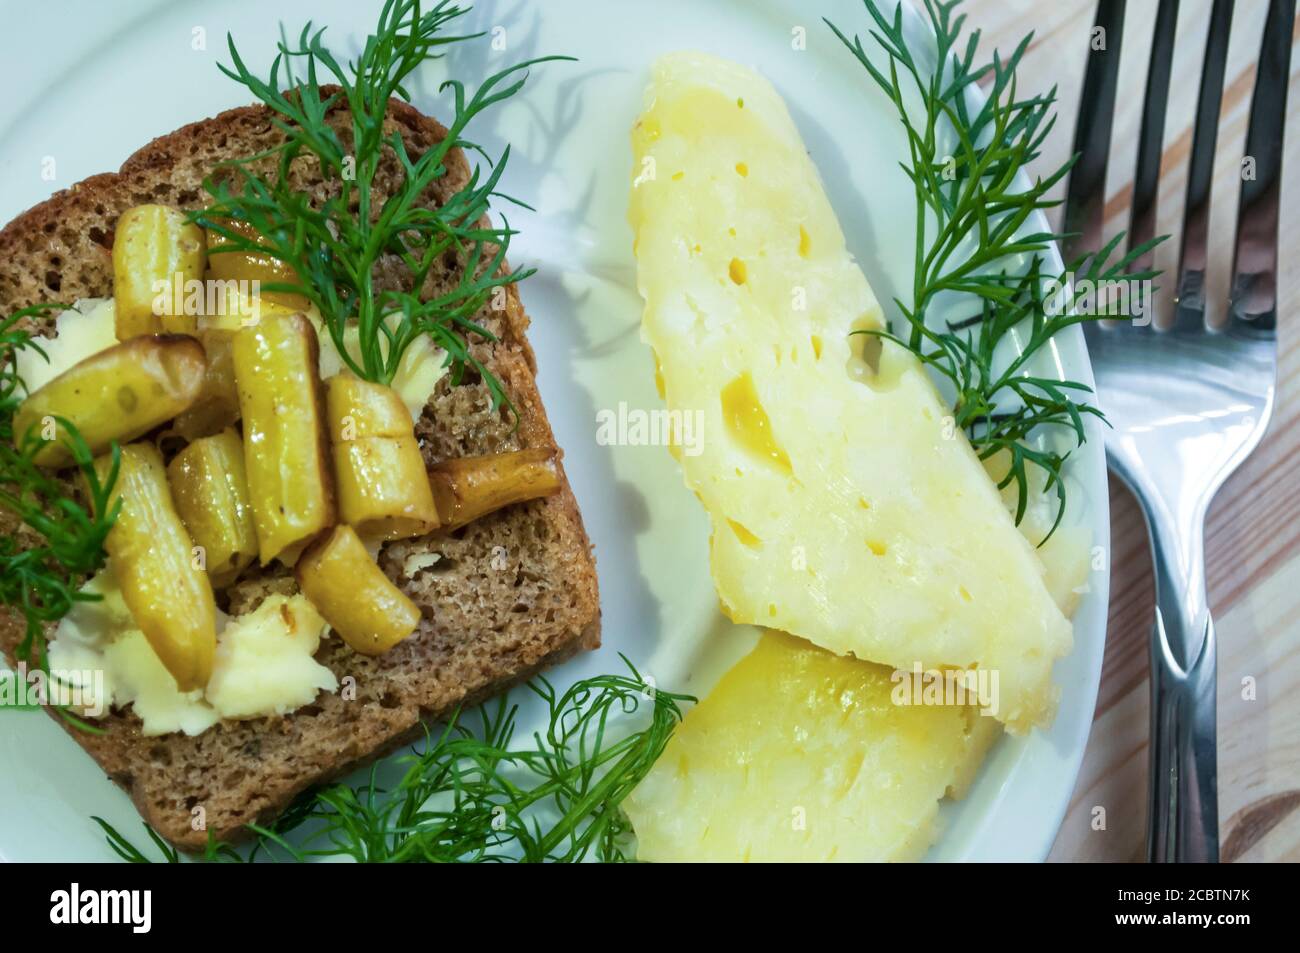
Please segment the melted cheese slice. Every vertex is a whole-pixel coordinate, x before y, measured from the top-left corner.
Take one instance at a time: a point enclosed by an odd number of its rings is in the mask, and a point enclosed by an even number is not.
[[[637,835],[637,860],[657,862],[847,862],[912,860],[922,855],[936,837],[939,802],[947,794],[960,796],[1000,729],[997,721],[968,706],[895,705],[891,696],[895,687],[889,668],[837,656],[785,634],[768,632],[753,651],[729,671],[707,697],[688,712],[656,764],[622,804]]]
[[[632,138],[635,160],[629,217],[635,233],[639,288],[646,302],[641,335],[657,354],[665,400],[671,410],[702,415],[703,438],[698,455],[680,455],[684,476],[711,516],[711,566],[722,607],[734,621],[785,630],[830,650],[901,669],[951,667],[996,669],[1000,683],[999,719],[1016,732],[1049,722],[1056,704],[1050,669],[1071,648],[1071,627],[1046,588],[1042,564],[1015,526],[969,443],[944,420],[949,413],[919,362],[906,350],[851,332],[882,326],[882,312],[862,272],[845,249],[844,238],[795,126],[775,89],[753,71],[700,53],[661,58]]]

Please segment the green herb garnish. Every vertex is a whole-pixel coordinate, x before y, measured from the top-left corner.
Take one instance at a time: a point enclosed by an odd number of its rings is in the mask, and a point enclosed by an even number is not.
[[[210,840],[205,856],[208,860],[285,859],[300,861],[322,856],[348,856],[359,862],[628,861],[631,830],[619,805],[654,764],[682,716],[679,703],[695,699],[652,689],[625,657],[630,674],[600,676],[577,682],[560,694],[542,677],[526,686],[546,703],[550,715],[545,731],[533,734],[530,745],[513,748],[516,708],[503,697],[476,710],[481,724],[473,731],[456,715],[428,738],[426,750],[398,760],[407,770],[391,790],[382,788],[376,766],[362,785],[335,784],[306,794],[270,827],[251,826],[256,841],[247,857],[229,845]],[[148,862],[148,858],[108,823],[97,817],[111,848],[126,861]],[[166,861],[177,862],[177,852],[145,825]],[[645,705],[650,723],[640,730],[627,732],[624,719],[646,718]],[[288,835],[301,828],[304,836],[292,840]]]
[[[461,82],[449,79],[439,88],[453,92],[454,112],[446,137],[416,158],[408,154],[400,134],[383,128],[391,97],[411,98],[402,84],[424,61],[437,58],[447,45],[479,37],[443,35],[445,27],[468,11],[444,0],[425,12],[417,0],[386,0],[376,29],[355,61],[342,64],[323,43],[324,30],[305,25],[296,43],[281,41],[267,80],[253,75],[229,38],[230,67],[220,67],[272,110],[285,143],[266,154],[227,164],[236,177],[207,180],[212,206],[192,217],[228,240],[220,252],[258,252],[292,265],[301,282],[266,284],[266,289],[301,294],[316,306],[343,362],[361,379],[391,384],[407,346],[426,333],[446,353],[454,384],[459,382],[467,365],[477,371],[491,393],[494,406],[509,402],[501,384],[471,353],[468,336],[495,340],[473,317],[492,299],[494,306],[505,301],[502,289],[533,274],[531,269],[504,270],[512,230],[503,216],[500,228],[486,222],[492,197],[522,204],[496,191],[509,154],[508,147],[495,163],[464,132],[474,118],[521,90],[531,65],[569,57],[550,56],[519,63],[488,77],[471,96]],[[432,203],[430,189],[447,174],[445,159],[454,148],[480,153],[492,167],[486,178],[475,167],[467,184],[442,204]],[[296,161],[308,156],[318,163],[321,175],[338,189],[320,204],[294,187],[290,174]],[[377,205],[371,193],[386,159],[403,170],[399,186]],[[459,264],[457,286],[432,290],[431,271],[450,256]],[[340,136],[327,117],[336,103],[345,103],[350,113],[350,135]],[[377,284],[376,268],[383,258],[402,262],[402,274]],[[262,238],[248,238],[222,225],[222,218],[247,221]],[[355,356],[343,341],[349,326],[359,329]],[[268,178],[257,171],[258,163],[274,157],[277,171]]]
[[[18,371],[18,353],[28,350],[48,359],[37,338],[19,324],[61,309],[62,305],[41,305],[22,309],[0,321],[0,507],[10,512],[28,532],[29,539],[21,544],[17,532],[0,536],[0,604],[20,609],[25,619],[25,636],[15,652],[17,661],[30,662],[35,657],[48,677],[43,626],[64,616],[76,601],[96,601],[101,597],[79,591],[82,578],[102,568],[105,557],[103,545],[118,510],[108,505],[117,473],[117,446],[112,446],[113,464],[106,480],[101,481],[94,468],[91,451],[74,425],[68,420],[57,418],[58,429],[69,447],[89,493],[89,510],[70,494],[66,483],[34,464],[35,454],[49,442],[34,430],[18,438],[13,429],[14,416],[28,389]],[[82,727],[89,727],[61,708],[63,716]]]
[[[127,863],[153,863],[151,859],[107,822],[98,816],[92,816],[93,820],[104,830],[108,841],[113,850]],[[170,863],[180,863],[179,851],[164,839],[148,824],[143,824],[144,829],[162,856],[163,861]]]
[[[1057,334],[1075,323],[1115,315],[1075,313],[1074,305],[1088,282],[1144,282],[1157,276],[1155,271],[1129,272],[1135,260],[1164,239],[1154,239],[1109,263],[1123,236],[1119,235],[1102,249],[1072,261],[1060,275],[1046,273],[1046,254],[1052,243],[1071,236],[1047,232],[1024,232],[1030,214],[1060,204],[1046,196],[1073,166],[1073,157],[1050,175],[1020,189],[1015,176],[1035,159],[1054,122],[1055,89],[1044,95],[1021,98],[1017,93],[1015,71],[1033,36],[1027,36],[1005,61],[995,51],[990,63],[975,64],[979,30],[961,40],[965,17],[952,13],[962,0],[923,0],[937,46],[916,54],[905,39],[902,8],[889,20],[873,0],[863,0],[876,28],[868,32],[888,61],[887,67],[875,64],[858,37],[850,39],[828,19],[828,24],[895,105],[907,134],[910,159],[903,167],[915,187],[917,223],[912,304],[895,299],[908,326],[905,334],[867,330],[904,346],[953,385],[955,424],[967,432],[981,460],[1006,450],[1011,465],[999,488],[1017,483],[1017,525],[1025,514],[1030,489],[1029,464],[1045,472],[1044,491],[1055,491],[1058,512],[1048,536],[1059,526],[1067,500],[1062,468],[1069,453],[1029,442],[1037,434],[1063,429],[1078,447],[1086,441],[1085,416],[1105,417],[1087,398],[1092,389],[1080,382],[1030,375],[1025,364]],[[943,306],[945,296],[972,296],[971,318],[936,327],[930,312]],[[1020,352],[1002,367],[993,355],[1022,334]],[[979,111],[971,111],[966,98],[979,83],[988,97]],[[919,117],[904,104],[913,91],[919,99]],[[1053,288],[1068,288],[1065,301],[1052,300]]]

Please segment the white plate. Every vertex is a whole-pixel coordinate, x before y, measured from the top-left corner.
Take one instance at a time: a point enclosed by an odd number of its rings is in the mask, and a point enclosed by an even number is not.
[[[893,108],[820,20],[825,15],[850,34],[868,30],[867,16],[858,0],[753,3],[674,0],[653,5],[550,0],[544,5],[482,2],[469,18],[473,26],[504,37],[506,50],[494,52],[487,41],[455,46],[447,61],[427,66],[412,89],[417,107],[446,120],[449,109],[436,84],[449,70],[469,84],[519,59],[550,53],[574,54],[580,61],[536,68],[525,92],[470,130],[495,155],[507,140],[514,146],[503,189],[537,208],[509,215],[521,230],[511,261],[540,268],[523,288],[540,369],[540,386],[596,551],[604,612],[604,647],[553,672],[559,683],[617,669],[623,651],[661,686],[701,693],[756,637],[720,616],[707,567],[707,522],[663,448],[597,446],[596,411],[619,406],[656,408],[651,358],[637,337],[640,314],[625,206],[631,160],[628,133],[656,54],[695,47],[757,66],[787,99],[855,253],[883,303],[911,285],[912,188],[897,166],[905,146]],[[0,222],[90,174],[111,170],[153,137],[250,99],[215,70],[230,30],[249,64],[265,75],[281,18],[293,34],[307,17],[326,25],[335,51],[354,50],[379,4],[321,0],[270,5],[264,2],[103,4],[92,0],[36,5],[6,0],[0,6],[9,75],[24,77],[0,103]],[[935,860],[1041,860],[1047,855],[1068,803],[1091,723],[1103,648],[1109,577],[1098,571],[1075,619],[1076,647],[1054,672],[1063,697],[1052,729],[998,743],[965,801],[945,807],[945,833],[930,855]],[[130,803],[46,714],[0,711],[0,856],[11,859],[114,859],[89,815],[100,813],[125,832],[141,831]],[[1072,517],[1089,525],[1099,546],[1110,539],[1101,434],[1093,427],[1092,440],[1071,459]],[[1081,334],[1072,330],[1034,370],[1092,383]],[[791,48],[795,28],[806,30],[806,50]],[[53,158],[56,180],[41,177]],[[924,28],[909,7],[910,28]]]

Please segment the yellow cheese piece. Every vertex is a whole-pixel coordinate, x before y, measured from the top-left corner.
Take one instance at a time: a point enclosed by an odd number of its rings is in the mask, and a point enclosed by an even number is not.
[[[115,307],[113,298],[81,299],[73,307],[58,314],[55,320],[56,338],[37,338],[36,342],[49,360],[29,348],[17,353],[17,369],[29,392],[33,392],[80,362],[118,343],[115,328]]]
[[[81,708],[131,707],[142,722],[141,734],[152,736],[181,732],[196,736],[221,720],[285,714],[312,702],[320,691],[336,691],[338,681],[330,670],[313,659],[327,625],[302,594],[269,596],[255,611],[230,619],[218,612],[219,633],[212,676],[205,690],[182,692],[134,622],[109,564],[87,582],[81,591],[101,596],[98,602],[77,602],[59,624],[48,648],[51,673],[57,683],[80,687]]]
[[[83,706],[101,709],[131,706],[142,722],[141,733],[148,737],[181,731],[191,735],[202,733],[220,718],[204,701],[202,689],[182,693],[132,617],[109,564],[82,587],[82,592],[99,595],[100,601],[74,603],[73,608],[62,618],[48,647],[50,669],[54,680],[65,685],[81,685]],[[97,687],[103,695],[94,694]]]
[[[938,803],[946,794],[961,795],[1001,726],[969,706],[895,705],[889,668],[838,656],[782,633],[767,632],[750,654],[725,674],[711,693],[687,713],[657,763],[622,804],[636,832],[638,860],[678,862],[701,861],[893,861],[919,858],[936,838]]]
[[[625,804],[640,836],[640,859],[709,860],[768,859],[769,847],[754,851],[750,838],[771,844],[761,810],[795,786],[791,779],[835,775],[841,781],[856,765],[860,749],[887,752],[900,760],[886,774],[908,773],[910,783],[925,788],[910,805],[891,796],[871,796],[859,810],[860,825],[846,825],[799,841],[792,826],[777,849],[792,851],[782,859],[905,859],[923,852],[933,840],[937,782],[914,774],[938,769],[948,798],[960,799],[977,776],[983,757],[998,733],[998,723],[967,708],[897,708],[891,717],[890,669],[831,654],[791,637],[769,631],[752,654],[734,667],[706,699],[689,713],[659,762]],[[1090,567],[1088,537],[1084,527],[1065,525],[1037,552],[1045,568],[1049,588],[1065,615],[1072,615]],[[1043,490],[1041,480],[1031,486],[1028,509],[1019,529],[1035,546],[1047,534],[1055,515],[1053,497]],[[858,841],[882,813],[898,827],[883,847]],[[913,765],[902,763],[916,752],[907,742],[924,726],[927,745]],[[844,797],[834,805],[818,802],[833,819],[854,807]],[[991,477],[1000,481],[1006,463],[996,456],[985,464]],[[783,769],[751,770],[773,756],[786,759]],[[1003,490],[1004,503],[1014,512],[1015,490]],[[733,853],[717,857],[720,836]],[[731,791],[732,799],[718,801],[715,788]],[[797,741],[783,751],[787,732]],[[862,691],[840,692],[844,685],[859,686]]]
[[[665,399],[671,411],[703,412],[702,453],[681,458],[685,479],[711,516],[711,567],[723,609],[734,620],[789,631],[829,650],[901,668],[975,667],[999,670],[1001,719],[1015,732],[1049,722],[1056,706],[1051,667],[1072,646],[1071,628],[1044,584],[1044,569],[1013,521],[920,363],[905,349],[851,332],[882,327],[882,313],[862,272],[852,258],[801,138],[776,90],[752,70],[702,54],[682,53],[660,58],[632,139],[635,159],[629,216],[635,235],[639,289],[646,302],[641,334],[659,361]]]
[[[110,673],[115,693],[120,703],[129,703],[142,722],[142,733],[147,736],[160,735],[179,731],[189,735],[197,735],[216,724],[220,717],[204,700],[203,689],[181,692],[175,680],[163,664],[142,631],[133,627],[112,640],[105,648],[103,654],[105,672]]]
[[[1072,618],[1082,595],[1088,591],[1088,578],[1093,570],[1092,541],[1090,533],[1085,527],[1072,525],[1059,527],[1050,539],[1038,549],[1038,554],[1045,571],[1044,582],[1053,599],[1067,618]]]
[[[336,691],[338,682],[331,670],[313,660],[327,623],[303,595],[271,595],[254,611],[231,620],[223,632],[217,647],[213,674],[206,691],[207,700],[223,718],[244,718],[287,713],[312,702],[320,691]]]

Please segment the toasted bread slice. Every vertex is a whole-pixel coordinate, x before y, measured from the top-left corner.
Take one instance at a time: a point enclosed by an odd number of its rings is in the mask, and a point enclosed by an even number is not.
[[[326,639],[317,658],[338,676],[355,678],[356,700],[322,692],[314,704],[287,716],[224,722],[198,736],[142,737],[138,718],[128,710],[101,719],[102,736],[69,729],[73,737],[132,798],[145,819],[172,843],[187,849],[203,848],[209,836],[238,840],[249,822],[267,822],[307,788],[330,780],[421,736],[421,722],[490,696],[578,652],[599,645],[600,617],[593,556],[574,497],[561,467],[562,492],[550,498],[505,508],[451,534],[390,543],[379,557],[385,572],[420,606],[423,616],[418,632],[386,655],[372,659],[354,653],[337,639]],[[93,176],[30,210],[0,231],[0,313],[47,301],[112,295],[111,247],[118,215],[138,203],[163,203],[190,210],[207,204],[202,182],[221,161],[260,153],[281,139],[266,107],[254,106],[231,110],[157,139],[130,157],[119,173]],[[529,320],[512,285],[504,313],[487,309],[474,318],[499,338],[475,343],[475,356],[501,380],[519,413],[518,429],[504,411],[492,411],[486,386],[468,379],[454,387],[444,376],[416,427],[427,464],[454,457],[555,444],[535,383],[535,358],[524,334]],[[403,102],[393,101],[387,119],[414,158],[441,140],[447,129]],[[230,592],[231,612],[249,611],[270,593],[296,589],[290,573],[272,568],[241,580]],[[468,180],[470,168],[460,150],[453,150],[427,201],[442,203]],[[0,608],[0,646],[11,660],[23,633],[22,617]],[[299,187],[322,199],[330,190],[313,161],[303,159],[295,169]],[[457,281],[458,262],[448,261],[430,279],[435,288]],[[350,134],[346,107],[339,105],[330,118],[346,143]],[[386,195],[401,174],[394,161],[376,179]],[[10,514],[0,510],[0,535],[21,533]],[[53,335],[53,318],[35,329]],[[195,816],[203,816],[207,830],[196,830]]]

